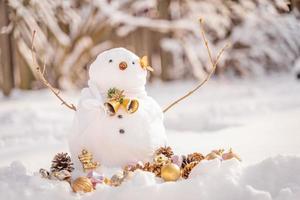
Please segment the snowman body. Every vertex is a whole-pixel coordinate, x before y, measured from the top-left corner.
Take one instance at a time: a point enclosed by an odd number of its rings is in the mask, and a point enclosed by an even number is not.
[[[75,116],[72,133],[69,142],[72,157],[79,155],[82,149],[87,149],[93,153],[95,160],[106,166],[123,166],[135,162],[149,160],[157,148],[166,145],[167,140],[163,123],[163,114],[161,109],[155,100],[148,96],[145,89],[147,71],[141,66],[139,57],[124,48],[116,48],[101,53],[92,64],[89,71],[90,79],[88,83],[88,87],[82,90],[80,99]],[[133,113],[129,113],[126,109],[121,106],[113,116],[108,113],[104,105],[108,100],[107,91],[112,88],[119,88],[127,99],[137,100],[139,105],[137,110]]]

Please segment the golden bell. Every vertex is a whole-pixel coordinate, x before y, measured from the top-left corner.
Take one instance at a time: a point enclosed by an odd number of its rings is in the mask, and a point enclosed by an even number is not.
[[[115,101],[109,101],[105,103],[104,102],[104,107],[105,105],[107,112],[108,110],[109,115],[111,116],[115,115],[119,108],[121,104],[119,103],[121,102]]]
[[[164,180],[165,181],[175,181],[179,179],[181,175],[181,171],[178,165],[171,163],[164,165],[161,169],[161,176]]]
[[[122,106],[123,105],[124,105],[124,109],[125,108],[127,112],[131,114],[136,112],[137,111],[139,107],[139,103],[138,100],[133,99],[133,100],[128,99],[124,99]]]
[[[72,188],[74,192],[83,192],[85,193],[93,191],[93,185],[90,179],[86,177],[80,177],[76,179],[72,184]]]

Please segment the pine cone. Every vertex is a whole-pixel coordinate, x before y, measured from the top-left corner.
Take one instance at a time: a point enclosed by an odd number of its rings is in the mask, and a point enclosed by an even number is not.
[[[142,163],[138,163],[134,165],[128,165],[124,167],[124,171],[128,171],[133,172],[136,170],[141,169],[139,170],[143,170],[144,166],[144,164]]]
[[[186,179],[188,178],[191,171],[199,162],[200,161],[194,161],[186,165],[185,166],[182,171],[182,176],[185,180]]]
[[[182,163],[181,168],[183,169],[184,167],[192,162],[199,162],[205,158],[201,153],[200,153],[194,152],[196,153],[188,154],[187,156],[183,156],[182,161]]]
[[[146,162],[143,168],[144,171],[152,172],[153,173],[157,176],[160,177],[161,173],[161,169],[163,165],[164,164],[160,164],[147,162],[147,164]]]
[[[182,158],[182,162],[181,167],[182,169],[188,164],[192,162],[188,157],[183,155]]]
[[[146,162],[143,167],[142,170],[150,172],[152,172],[152,164],[150,162]]]
[[[199,161],[199,162],[205,158],[201,153],[195,152],[193,153],[188,155],[187,158],[193,162],[194,161]]]
[[[163,166],[163,164],[153,164],[153,171],[152,172],[158,177],[162,176],[161,175],[161,169]]]
[[[174,154],[174,152],[173,152],[171,147],[163,147],[159,148],[157,151],[156,149],[155,155],[163,154],[164,155],[169,158],[171,158]]]
[[[66,170],[70,172],[72,172],[74,169],[73,164],[69,155],[67,154],[69,153],[59,153],[57,154],[56,154],[52,161],[51,170],[51,172],[58,172],[62,170]]]

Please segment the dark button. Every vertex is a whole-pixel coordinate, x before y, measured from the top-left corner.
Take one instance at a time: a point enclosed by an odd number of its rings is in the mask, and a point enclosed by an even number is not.
[[[124,134],[125,132],[125,130],[124,129],[120,129],[119,132],[120,134]]]
[[[119,120],[120,119],[124,117],[122,115],[118,115]]]

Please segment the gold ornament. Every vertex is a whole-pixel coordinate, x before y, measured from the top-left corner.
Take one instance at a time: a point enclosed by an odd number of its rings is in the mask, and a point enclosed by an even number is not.
[[[150,66],[149,67],[148,58],[147,56],[142,56],[144,57],[140,58],[140,63],[141,67],[145,70],[148,70],[152,72],[155,70]]]
[[[240,161],[241,161],[241,159],[237,154],[233,152],[232,148],[231,147],[228,153],[224,153],[222,156],[223,161],[224,160],[228,160],[234,158],[235,158]]]
[[[82,164],[83,170],[85,173],[88,170],[92,170],[97,168],[100,165],[99,162],[94,162],[93,160],[93,156],[90,152],[85,149],[83,149],[82,152],[82,154],[78,156],[79,159]]]
[[[121,107],[128,113],[131,114],[137,111],[139,106],[139,104],[138,100],[134,99],[125,98],[125,95],[122,93],[125,91],[114,88],[110,88],[112,89],[109,89],[107,97],[108,99],[108,101],[104,103],[104,105],[109,114],[109,115],[114,116],[118,111]]]
[[[137,111],[139,107],[139,103],[138,100],[134,99],[133,100],[126,98],[127,99],[123,99],[121,102],[117,101],[109,101],[104,103],[104,107],[105,105],[107,112],[108,110],[109,115],[114,116],[118,111],[121,107],[127,112],[127,113],[132,114]]]
[[[93,191],[93,186],[92,182],[89,178],[85,177],[80,177],[76,179],[72,184],[72,188],[74,192],[83,192],[85,193]]]
[[[134,100],[129,100],[128,102],[125,106],[127,112],[131,114],[137,111],[139,107],[139,103],[138,100],[132,99]],[[127,100],[126,98],[125,101]]]
[[[154,159],[154,162],[157,164],[166,164],[169,160],[165,155],[161,154],[157,155],[156,155]]]
[[[104,183],[107,185],[110,185],[110,179],[105,177],[104,179]]]
[[[161,176],[164,180],[165,181],[175,181],[179,179],[181,174],[180,168],[176,164],[171,163],[164,165],[161,169]]]
[[[182,171],[182,176],[185,180],[186,179],[188,178],[191,171],[199,162],[200,161],[194,161],[186,165],[185,166]]]
[[[116,101],[107,101],[109,102],[105,102],[104,105],[107,111],[110,116],[114,116],[117,112],[119,109],[121,105],[120,102]]]

